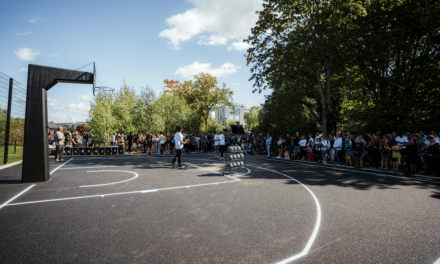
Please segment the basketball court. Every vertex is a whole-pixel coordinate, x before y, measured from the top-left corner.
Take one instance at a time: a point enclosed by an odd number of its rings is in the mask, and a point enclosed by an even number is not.
[[[379,176],[341,168],[332,168],[247,156],[245,169],[222,175],[223,164],[212,155],[192,155],[183,156],[184,169],[171,168],[169,164],[173,156],[129,156],[65,157],[65,163],[50,161],[51,181],[32,184],[15,184],[1,185],[0,207],[1,263],[93,263],[97,262],[114,263],[434,263],[440,256],[440,232],[438,225],[440,218],[440,179]]]

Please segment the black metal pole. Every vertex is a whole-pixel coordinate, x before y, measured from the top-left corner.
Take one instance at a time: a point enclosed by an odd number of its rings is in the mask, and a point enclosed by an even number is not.
[[[11,104],[12,99],[13,83],[13,78],[10,78],[9,87],[8,99],[7,114],[6,124],[5,137],[4,159],[4,162],[2,163],[7,164],[8,162],[8,150],[9,142],[10,124]]]

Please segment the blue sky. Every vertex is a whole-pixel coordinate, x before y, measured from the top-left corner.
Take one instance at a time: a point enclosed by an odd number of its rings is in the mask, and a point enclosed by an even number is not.
[[[192,79],[193,75],[203,71],[218,77],[219,87],[224,82],[234,93],[233,101],[244,104],[247,108],[264,103],[264,95],[271,92],[252,93],[252,82],[248,81],[251,75],[244,56],[247,46],[242,40],[248,36],[257,19],[256,11],[262,9],[262,0],[205,0],[171,1],[46,1],[0,0],[0,34],[2,38],[0,45],[0,70],[20,82],[26,85],[27,77],[26,69],[29,63],[69,69],[76,69],[95,61],[97,72],[96,86],[106,86],[119,89],[123,79],[139,93],[142,87],[150,86],[158,95],[164,87],[163,79],[172,79],[182,81]],[[92,94],[92,85],[59,84],[48,91],[49,119],[58,122],[77,122],[86,120]],[[92,66],[88,66],[80,70],[92,71]]]

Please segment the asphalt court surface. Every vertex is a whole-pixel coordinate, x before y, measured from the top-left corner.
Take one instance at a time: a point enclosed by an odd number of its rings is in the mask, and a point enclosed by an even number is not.
[[[51,163],[51,181],[36,184],[0,209],[0,249],[0,263],[96,263],[357,263],[434,263],[440,256],[440,179],[382,175],[343,168],[330,168],[263,158],[247,157],[245,169],[233,174],[221,175],[222,164],[211,155],[184,155],[185,169],[172,169],[169,165],[172,156],[156,157],[137,156],[93,157],[75,158],[66,163]],[[4,184],[0,183],[0,206],[33,184]]]

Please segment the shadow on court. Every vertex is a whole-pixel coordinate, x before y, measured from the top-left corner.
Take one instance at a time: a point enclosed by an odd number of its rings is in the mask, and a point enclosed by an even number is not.
[[[299,180],[302,184],[313,186],[335,186],[352,189],[366,191],[372,189],[398,189],[408,187],[415,187],[419,189],[437,191],[430,197],[440,199],[440,192],[438,192],[440,185],[440,178],[434,177],[406,176],[408,175],[390,173],[379,171],[371,171],[353,168],[339,167],[310,166],[306,164],[293,162],[286,162],[275,160],[271,161],[254,158],[247,158],[247,164],[281,172]],[[248,179],[260,179],[264,178],[273,179],[285,179],[285,177],[279,174],[252,174],[244,176]],[[288,180],[285,184],[299,184],[293,180]]]

